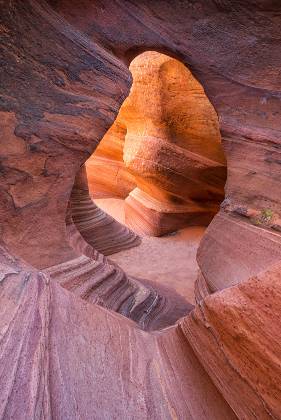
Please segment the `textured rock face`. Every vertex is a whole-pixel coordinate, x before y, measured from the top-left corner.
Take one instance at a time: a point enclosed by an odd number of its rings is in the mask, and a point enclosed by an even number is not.
[[[157,236],[173,231],[187,225],[200,224],[207,225],[216,213],[224,196],[223,190],[226,176],[224,155],[221,146],[217,117],[201,86],[182,63],[165,55],[153,52],[147,52],[137,57],[129,66],[133,76],[133,84],[129,96],[122,106],[115,123],[106,135],[87,165],[90,183],[94,195],[98,195],[98,188],[102,188],[100,194],[114,194],[125,198],[129,193],[125,208],[127,224],[139,233]],[[125,173],[130,174],[137,188],[129,184]],[[108,169],[100,169],[101,166]]]
[[[52,0],[49,4],[32,0],[1,1],[1,91],[0,148],[1,160],[0,195],[1,239],[0,262],[0,385],[1,389],[0,416],[4,419],[98,418],[171,419],[177,418],[204,419],[277,419],[281,418],[280,361],[280,234],[278,230],[280,215],[280,6],[277,2],[259,1],[237,1],[157,2]],[[85,242],[73,224],[66,227],[66,213],[76,174],[112,123],[130,87],[129,61],[142,50],[166,51],[187,64],[205,89],[219,116],[221,132],[228,163],[226,198],[220,211],[207,230],[198,254],[201,271],[197,287],[197,307],[176,325],[159,332],[142,331],[134,322],[110,311],[112,292],[119,294],[121,308],[123,291],[118,283],[109,291],[95,270],[97,266],[108,272],[113,266]],[[88,280],[100,280],[106,308],[100,308],[87,289]],[[73,260],[94,266],[91,276],[84,277],[82,266],[73,276]],[[137,321],[150,316],[149,307],[139,305]]]
[[[173,231],[187,225],[200,224],[207,225],[217,211],[224,196],[223,190],[226,176],[224,157],[221,147],[217,117],[202,88],[183,64],[174,59],[152,52],[137,57],[130,66],[134,81],[128,98],[121,109],[125,116],[127,127],[124,150],[124,159],[126,166],[131,173],[135,174],[137,187],[126,200],[126,222],[140,232],[156,236]]]
[[[97,46],[91,44],[72,28],[63,25],[58,17],[46,8],[45,3],[14,1],[10,4],[16,16],[21,16],[21,22],[11,17],[9,5],[1,1],[1,16],[3,31],[2,55],[4,64],[1,86],[5,86],[2,101],[1,131],[5,134],[1,139],[1,202],[0,206],[2,234],[3,240],[15,254],[20,256],[35,266],[41,268],[62,262],[77,256],[73,249],[69,246],[65,226],[65,214],[75,175],[81,165],[92,152],[100,139],[114,120],[116,113],[129,88],[128,71],[120,62]],[[29,36],[21,36],[23,30]],[[98,83],[100,91],[94,90]],[[23,57],[21,51],[27,51]]]
[[[191,316],[185,318],[181,326],[190,343],[204,366],[218,388],[234,410],[239,418],[259,418],[264,419],[275,418],[279,419],[281,411],[280,402],[281,391],[280,384],[280,327],[279,323],[281,290],[280,283],[281,277],[280,272],[281,266],[279,264],[237,286],[211,296],[199,304]],[[202,348],[207,350],[202,354]]]
[[[76,176],[69,203],[66,224],[69,242],[76,252],[82,255],[62,263],[44,268],[51,278],[86,301],[111,309],[137,322],[140,327],[147,330],[152,330],[166,327],[173,324],[192,309],[192,305],[176,293],[163,287],[157,287],[154,283],[128,275],[117,265],[105,256],[139,245],[141,239],[134,233],[97,207],[92,201],[89,195],[85,166],[82,166]]]
[[[136,185],[134,177],[126,168],[123,158],[123,152],[126,132],[126,128],[122,122],[121,123],[120,112],[117,119],[101,141],[94,153],[86,162],[87,174],[91,196],[95,198],[110,197],[115,197],[126,198],[131,191],[136,187]]]
[[[15,16],[20,16],[24,23],[12,17],[10,6],[3,4],[1,17],[3,22],[4,40],[2,47],[6,68],[2,68],[5,87],[3,98],[3,110],[8,109],[1,121],[5,137],[1,137],[1,238],[12,254],[22,258],[36,268],[45,269],[51,274],[52,278],[62,282],[65,287],[76,291],[79,296],[115,310],[139,322],[142,327],[153,329],[169,325],[188,312],[190,305],[174,296],[169,297],[151,286],[129,277],[118,267],[106,260],[92,245],[108,254],[138,240],[136,235],[106,216],[101,221],[105,225],[111,220],[113,231],[111,237],[105,227],[103,238],[99,237],[100,226],[98,221],[90,221],[97,216],[95,208],[90,209],[89,219],[84,214],[81,220],[79,209],[84,208],[88,191],[83,192],[83,178],[78,175],[73,189],[76,174],[112,122],[128,90],[130,81],[128,68],[100,47],[91,43],[73,28],[62,22],[44,3],[16,1],[12,3]],[[49,36],[54,50],[43,51],[31,40],[36,39],[45,44]],[[9,68],[18,69],[11,82]],[[18,33],[27,30],[29,37],[22,36],[18,41]],[[72,215],[67,214],[69,199],[73,208]],[[23,58],[21,49],[29,51]],[[76,54],[81,56],[77,62],[74,58]],[[77,225],[72,225],[71,215]],[[34,56],[38,60],[31,65]]]
[[[85,167],[83,166],[76,176],[70,199],[69,208],[69,219],[70,224],[73,222],[85,241],[98,251],[105,255],[109,255],[135,246],[139,245],[140,239],[137,235],[125,226],[119,223],[114,219],[96,206],[91,199],[89,193],[87,178]]]
[[[105,419],[113,418],[144,419],[170,419],[179,418],[192,419],[233,420],[235,416],[207,375],[180,330],[167,331],[163,334],[150,334],[141,330],[131,321],[97,306],[84,302],[42,273],[33,270],[15,261],[1,249],[1,296],[6,306],[1,306],[0,326],[2,334],[0,339],[1,373],[0,381],[1,389],[0,417],[6,419],[74,419],[78,416],[82,419],[94,418]],[[172,369],[170,361],[172,358],[176,363]]]

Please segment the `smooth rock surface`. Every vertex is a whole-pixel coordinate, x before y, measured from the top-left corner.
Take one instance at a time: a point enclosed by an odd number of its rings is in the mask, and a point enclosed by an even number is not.
[[[0,285],[1,297],[1,311],[0,324],[2,333],[0,339],[1,372],[0,381],[1,390],[0,417],[4,419],[73,419],[78,417],[82,419],[97,418],[155,419],[194,418],[220,420],[236,418],[205,372],[180,330],[168,330],[162,334],[153,334],[142,331],[132,322],[112,312],[86,302],[64,289],[45,274],[30,269],[15,261],[1,249],[1,281]],[[171,367],[171,360],[175,360],[175,366]]]
[[[263,0],[183,1],[83,0],[9,0],[0,0],[1,35],[0,204],[0,333],[0,416],[4,419],[86,419],[90,418],[191,419],[279,419],[281,411],[280,376],[280,307],[281,261],[280,234],[269,221],[280,218],[280,96],[281,85],[280,26],[280,2]],[[83,299],[40,272],[48,267],[72,267],[72,262],[86,259],[91,267],[98,252],[88,248],[75,226],[66,227],[67,209],[76,174],[115,120],[132,82],[127,64],[141,52],[153,50],[163,52],[179,59],[186,64],[203,87],[218,115],[228,169],[225,199],[220,212],[207,229],[198,254],[202,282],[198,288],[198,304],[179,324],[159,332],[144,332],[131,320]],[[138,310],[138,320],[149,317],[146,305]],[[74,286],[80,277],[86,289],[87,281],[80,274],[69,282]],[[109,264],[100,260],[100,268],[108,272]],[[91,279],[94,283],[100,278],[95,273]],[[83,255],[83,251],[92,253],[91,257]]]
[[[202,87],[182,63],[165,55],[154,52],[146,52],[134,59],[130,66],[133,77],[133,84],[129,95],[120,110],[116,121],[102,140],[96,151],[86,163],[92,197],[102,196],[127,198],[125,207],[126,223],[138,233],[153,236],[160,236],[188,225],[208,225],[215,214],[224,196],[223,188],[225,181],[225,165],[216,113],[207,98]]]
[[[69,209],[69,217],[73,222],[85,241],[98,251],[105,255],[110,255],[123,250],[138,246],[141,242],[140,237],[124,225],[119,222],[95,205],[90,196],[89,193],[87,178],[85,167],[83,166],[77,174],[70,198]]]
[[[111,260],[116,262],[127,273],[135,277],[148,279],[160,285],[164,285],[169,288],[174,290],[189,302],[194,303],[194,284],[198,275],[198,266],[196,260],[196,255],[199,244],[205,229],[202,227],[187,227],[171,234],[160,237],[143,237],[140,245],[136,248],[119,252],[111,256]],[[124,200],[107,198],[105,199],[96,199],[95,203],[101,208],[119,221],[124,223]]]

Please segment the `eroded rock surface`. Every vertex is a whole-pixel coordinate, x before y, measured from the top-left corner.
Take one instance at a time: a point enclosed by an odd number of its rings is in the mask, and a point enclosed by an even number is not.
[[[134,175],[129,172],[125,165],[123,158],[123,153],[126,131],[126,126],[121,122],[120,113],[112,126],[108,131],[100,143],[92,156],[86,161],[87,175],[91,197],[96,198],[111,197],[126,198],[128,195],[136,186]]]
[[[101,142],[95,153],[86,164],[94,196],[105,195],[127,198],[125,207],[126,223],[139,233],[156,236],[174,231],[186,225],[207,225],[216,213],[224,196],[225,170],[225,161],[222,149],[216,113],[207,98],[202,87],[183,64],[165,55],[154,52],[147,52],[137,57],[129,66],[133,76],[133,83],[130,93],[121,108],[116,121]],[[133,182],[128,184],[129,175]],[[101,166],[109,169],[100,169]]]
[[[0,212],[1,221],[0,282],[0,385],[1,389],[0,416],[4,419],[100,418],[165,419],[277,419],[281,417],[280,350],[280,233],[275,227],[280,214],[280,3],[261,0],[176,2],[126,1],[51,0],[47,3],[33,0],[1,0],[1,65]],[[57,282],[67,283],[67,270],[74,261],[88,260],[94,266],[96,251],[86,243],[74,225],[66,226],[66,213],[76,174],[113,122],[130,88],[131,78],[127,65],[139,52],[148,50],[162,51],[178,58],[189,67],[202,85],[219,116],[221,133],[228,164],[226,198],[220,211],[207,230],[198,254],[201,271],[196,308],[178,324],[159,332],[142,331],[133,321],[81,298],[90,277],[77,276],[69,279],[69,291]],[[97,263],[102,270],[109,270],[111,265],[104,258]],[[44,269],[53,275],[59,265],[62,279],[48,276]],[[140,318],[147,315],[144,308],[138,312]],[[81,289],[75,293],[79,278]],[[94,269],[92,281],[98,278]]]
[[[105,255],[109,255],[138,245],[140,244],[140,238],[132,231],[124,225],[118,222],[112,217],[95,205],[90,196],[89,193],[87,178],[85,167],[83,166],[77,174],[70,198],[69,209],[70,222],[73,221],[76,227],[86,242],[90,244],[93,248]]]
[[[14,260],[1,249],[1,297],[2,301],[0,322],[2,334],[0,340],[1,372],[0,381],[1,389],[0,418],[37,419],[93,418],[106,419],[110,418],[145,419],[149,418],[173,419],[177,416],[187,419],[194,418],[220,420],[236,418],[204,370],[181,332],[176,330],[168,331],[164,334],[152,334],[142,331],[132,322],[112,312],[86,302],[66,290],[43,273],[31,269]],[[172,369],[171,360],[180,361]]]

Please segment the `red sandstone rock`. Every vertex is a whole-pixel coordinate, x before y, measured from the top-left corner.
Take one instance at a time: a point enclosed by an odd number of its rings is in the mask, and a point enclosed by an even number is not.
[[[197,260],[204,278],[210,291],[214,292],[247,280],[247,279],[264,270],[264,268],[280,262],[281,238],[279,233],[256,226],[236,215],[225,214],[222,210],[215,218],[213,223],[208,227],[206,235],[202,238],[197,255]]]
[[[105,255],[108,255],[139,245],[140,239],[138,236],[124,225],[120,223],[97,207],[93,202],[89,195],[86,171],[83,165],[76,177],[70,200],[70,217],[73,221],[84,239],[88,243],[95,249]]]
[[[118,116],[116,121],[108,131],[100,143],[92,156],[86,161],[87,175],[91,196],[95,198],[114,197],[126,198],[132,189],[134,189],[136,185],[134,177],[126,168],[123,159],[123,151],[126,131],[126,127],[121,122]]]
[[[183,320],[181,327],[203,365],[217,387],[236,413],[239,419],[247,419],[258,418],[263,419],[280,418],[281,409],[280,364],[280,313],[281,285],[280,263],[236,286],[210,296],[199,304],[192,314]]]
[[[0,384],[1,388],[0,415],[3,419],[58,418],[176,418],[211,419],[279,419],[281,414],[280,375],[280,234],[269,226],[254,225],[243,216],[227,210],[227,206],[260,212],[267,210],[280,214],[280,40],[280,4],[263,0],[237,1],[158,2],[49,0],[56,13],[46,3],[33,0],[1,1],[1,65],[0,212],[1,226],[0,281]],[[142,331],[130,320],[82,299],[39,272],[38,268],[66,266],[76,259],[83,259],[82,250],[90,252],[77,231],[71,244],[65,222],[68,203],[76,174],[112,123],[124,98],[129,92],[130,75],[125,63],[142,51],[152,49],[168,53],[179,58],[188,65],[202,85],[219,115],[221,132],[228,164],[226,198],[222,210],[209,227],[199,252],[200,278],[206,282],[199,287],[199,297],[213,291],[177,326],[155,334]],[[107,270],[106,262],[101,262],[100,268]],[[146,313],[139,311],[139,319]]]
[[[94,418],[105,419],[112,418],[145,419],[172,419],[176,417],[188,419],[196,418],[217,420],[234,419],[235,415],[221,396],[204,370],[181,332],[174,328],[161,334],[153,334],[142,331],[132,322],[112,312],[86,302],[63,288],[44,274],[33,270],[15,261],[1,249],[1,303],[0,325],[2,334],[0,340],[1,371],[0,382],[1,389],[0,418],[35,419],[72,419],[78,416],[82,419]]]
[[[95,154],[88,161],[87,168],[92,187],[92,194],[108,194],[124,197],[131,191],[125,202],[126,223],[139,233],[157,236],[174,231],[186,225],[202,224],[207,225],[216,213],[224,195],[223,190],[225,179],[225,163],[221,146],[217,117],[201,86],[193,77],[186,67],[176,60],[159,53],[149,52],[138,56],[129,66],[134,80],[129,96],[122,106],[115,123],[103,139]],[[124,168],[130,174],[138,188],[133,190],[134,185],[124,194],[128,184],[124,175]],[[99,170],[101,164],[107,169]],[[116,190],[120,184],[119,194]]]

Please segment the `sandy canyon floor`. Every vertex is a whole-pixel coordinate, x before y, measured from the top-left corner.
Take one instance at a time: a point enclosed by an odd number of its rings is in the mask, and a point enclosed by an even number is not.
[[[151,237],[143,237],[142,242],[140,246],[111,255],[110,258],[118,264],[129,274],[136,277],[147,279],[173,289],[190,303],[194,303],[194,284],[197,274],[198,267],[196,260],[196,253],[201,239],[205,230],[203,227],[189,227],[159,238]],[[120,222],[124,224],[124,201],[121,199],[107,199],[94,199],[97,205]]]

